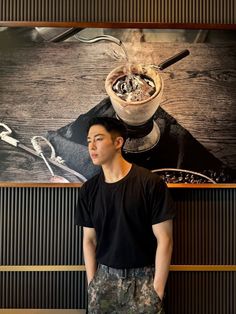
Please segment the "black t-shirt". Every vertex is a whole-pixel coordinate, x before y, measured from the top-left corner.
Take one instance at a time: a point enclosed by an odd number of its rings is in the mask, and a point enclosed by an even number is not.
[[[152,225],[174,218],[174,209],[173,202],[165,183],[157,174],[153,173],[146,169],[133,164],[128,174],[120,180],[114,183],[107,183],[105,182],[103,173],[98,174],[83,184],[80,189],[75,218],[75,223],[81,226],[95,228],[96,232],[97,240],[96,256],[97,262],[115,268],[130,268],[154,265],[157,242],[152,230]]]

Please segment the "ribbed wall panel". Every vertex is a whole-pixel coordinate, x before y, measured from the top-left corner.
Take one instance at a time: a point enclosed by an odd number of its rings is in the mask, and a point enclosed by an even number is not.
[[[236,272],[172,272],[169,277],[167,286],[166,307],[166,314],[236,314],[236,300],[235,296],[236,286]]]
[[[218,24],[231,24],[236,23],[236,9],[235,0],[158,0],[100,0],[35,0],[0,0],[0,21],[34,21],[69,22],[132,22],[137,23],[141,22],[164,23],[194,23],[207,24],[211,23]]]
[[[78,188],[57,188],[35,187],[28,188],[12,187],[1,187],[0,192],[0,265],[78,265],[83,264],[82,255],[82,237],[81,230],[74,226],[73,217],[78,194]],[[172,189],[171,192],[176,202],[177,214],[174,224],[174,251],[172,264],[215,265],[236,265],[236,189],[230,188],[209,188],[207,189]],[[84,272],[39,272],[8,272],[2,271],[0,275],[0,308],[84,308],[86,304],[86,285]],[[196,272],[171,272],[167,289],[168,293],[166,301],[168,313],[195,314],[223,313],[227,314],[236,313],[235,289],[236,283],[236,272]]]
[[[69,309],[78,308],[85,308],[87,302],[85,276],[85,272],[0,272],[0,308],[65,308]]]
[[[173,264],[177,264],[222,265],[236,265],[236,189],[182,189],[173,191],[174,196],[176,200],[177,214],[176,220],[174,226],[174,240],[175,242],[173,256]]]
[[[58,188],[0,188],[0,265],[75,265],[82,264],[82,238],[81,234],[82,230],[74,225],[73,216],[78,194],[78,188],[68,188],[64,189]]]

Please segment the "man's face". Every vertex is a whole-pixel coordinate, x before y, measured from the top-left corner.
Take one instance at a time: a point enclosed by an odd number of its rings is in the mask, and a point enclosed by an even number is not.
[[[109,164],[113,159],[119,150],[121,146],[119,143],[118,138],[114,139],[112,139],[112,137],[110,133],[101,125],[93,125],[89,130],[87,138],[88,146],[89,153],[94,165],[100,165]]]

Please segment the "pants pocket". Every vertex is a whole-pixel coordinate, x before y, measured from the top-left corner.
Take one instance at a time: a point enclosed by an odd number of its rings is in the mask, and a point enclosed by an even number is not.
[[[163,300],[161,300],[161,299],[157,293],[154,288],[154,274],[153,274],[151,282],[151,298],[154,305],[155,303],[155,307],[156,306],[158,310],[158,314],[160,313],[164,314],[163,305]]]
[[[99,269],[97,269],[94,275],[94,276],[88,285],[87,290],[89,290],[93,285],[96,280],[98,273]]]

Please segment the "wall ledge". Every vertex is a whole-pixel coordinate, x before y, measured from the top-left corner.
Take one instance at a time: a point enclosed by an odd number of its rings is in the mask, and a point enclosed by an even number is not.
[[[41,182],[43,183],[37,182],[9,182],[5,181],[7,182],[0,182],[0,187],[25,188],[39,188],[43,187],[54,188],[72,188],[79,187],[83,184],[79,183],[48,183]],[[183,183],[171,183],[167,184],[169,188],[181,188],[202,189],[210,188],[208,189],[223,188],[230,189],[228,188],[235,189],[236,187],[236,183],[220,183],[216,184],[208,183],[195,184]]]

